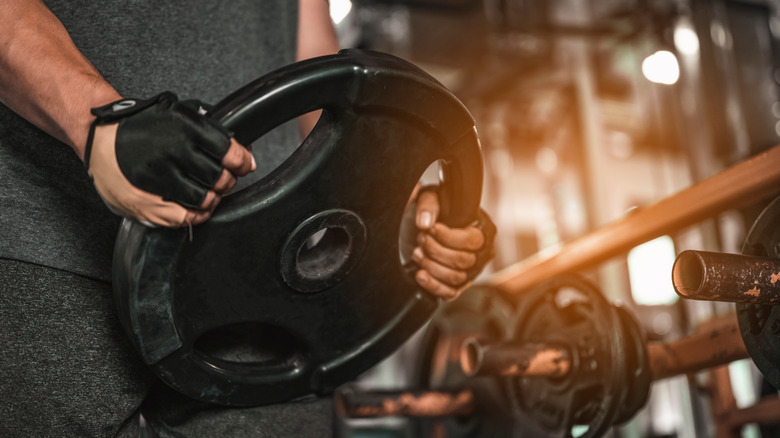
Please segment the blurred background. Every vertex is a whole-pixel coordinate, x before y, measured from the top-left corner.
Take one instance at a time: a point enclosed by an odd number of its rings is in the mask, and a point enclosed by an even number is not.
[[[777,1],[718,0],[331,0],[331,13],[343,47],[367,48],[391,53],[415,63],[442,82],[461,99],[475,117],[485,157],[486,177],[482,204],[498,224],[497,255],[483,275],[491,275],[541,251],[549,250],[686,188],[779,143],[780,21]],[[677,253],[690,249],[738,253],[753,221],[765,205],[765,201],[723,213],[673,234],[654,239],[585,272],[611,301],[630,307],[650,341],[670,341],[689,333],[698,323],[735,310],[731,303],[680,300],[672,288],[670,271]],[[693,373],[654,382],[648,403],[633,419],[608,433],[615,437],[704,437],[717,435],[712,393],[708,373]],[[365,388],[407,388],[416,352],[414,338],[405,348],[365,375],[357,385]],[[729,364],[728,375],[736,407],[745,407],[777,391],[765,382],[749,358]],[[343,420],[340,429],[344,437],[413,437],[405,418]],[[744,437],[780,436],[779,428],[749,425],[737,432]],[[524,437],[522,424],[513,434]]]

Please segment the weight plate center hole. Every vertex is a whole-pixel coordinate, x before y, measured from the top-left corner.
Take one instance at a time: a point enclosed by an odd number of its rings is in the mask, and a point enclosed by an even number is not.
[[[298,251],[296,261],[296,270],[301,277],[311,280],[317,280],[326,278],[339,270],[349,258],[351,252],[352,242],[351,236],[344,228],[336,227],[325,227],[314,232],[304,242]]]

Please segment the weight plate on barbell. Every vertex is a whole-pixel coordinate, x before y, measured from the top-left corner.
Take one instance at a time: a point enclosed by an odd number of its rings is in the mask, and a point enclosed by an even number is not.
[[[551,279],[522,296],[507,338],[507,342],[542,344],[567,348],[571,357],[571,368],[565,377],[558,378],[524,377],[508,377],[504,379],[518,418],[541,425],[556,436],[572,436],[575,427],[587,426],[587,430],[580,437],[600,437],[614,422],[624,396],[623,388],[626,378],[624,358],[626,354],[620,319],[616,309],[608,303],[597,288],[584,278],[571,275],[564,275]]]
[[[748,352],[758,368],[769,382],[777,388],[780,388],[780,306],[742,303],[737,303],[737,313],[740,330]],[[743,254],[776,258],[780,258],[780,197],[770,203],[758,217],[749,231],[742,249]]]
[[[394,56],[350,49],[337,54],[296,63],[259,78],[215,105],[207,115],[227,128],[246,146],[279,125],[318,108],[323,114],[310,135],[286,161],[260,181],[223,200],[210,221],[195,227],[192,242],[183,229],[148,228],[126,219],[118,236],[114,257],[114,287],[119,316],[131,340],[153,372],[173,388],[196,399],[225,405],[248,406],[281,402],[311,393],[325,393],[352,379],[389,354],[425,323],[437,306],[437,301],[419,288],[399,258],[398,240],[404,209],[420,176],[433,162],[441,162],[448,224],[462,227],[477,218],[482,184],[482,159],[473,119],[463,105],[444,87],[420,69]],[[324,233],[318,244],[312,241]]]
[[[647,402],[652,381],[647,352],[647,344],[644,334],[635,318],[623,307],[615,307],[621,323],[625,345],[625,367],[627,379],[623,389],[624,395],[613,424],[621,424],[630,420]]]

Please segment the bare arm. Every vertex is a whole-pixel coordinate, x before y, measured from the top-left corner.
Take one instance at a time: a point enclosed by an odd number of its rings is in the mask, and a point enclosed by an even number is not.
[[[298,38],[296,59],[300,61],[309,58],[337,53],[339,49],[339,43],[330,17],[328,0],[299,0]],[[320,115],[320,110],[299,117],[299,127],[302,139],[309,133],[316,123]]]
[[[114,88],[103,79],[97,71],[76,47],[62,24],[40,0],[3,0],[0,4],[0,101],[11,109],[43,130],[72,147],[82,160],[90,123],[94,120],[89,108],[100,106],[121,98]]]

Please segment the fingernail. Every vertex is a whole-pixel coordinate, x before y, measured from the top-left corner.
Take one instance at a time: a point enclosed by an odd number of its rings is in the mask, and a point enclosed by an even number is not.
[[[423,252],[421,248],[420,247],[416,247],[413,252],[412,257],[415,262],[420,262],[423,258]]]
[[[417,223],[419,228],[426,229],[430,227],[432,218],[431,213],[427,211],[424,211],[419,214],[417,221],[419,223]]]
[[[419,245],[423,245],[425,242],[425,235],[422,233],[418,233],[417,237],[417,241]]]
[[[421,272],[417,277],[418,283],[423,284],[423,285],[429,282],[429,277],[425,272]]]
[[[254,156],[252,154],[251,156],[251,171],[252,171],[256,170],[257,166],[257,164]]]

